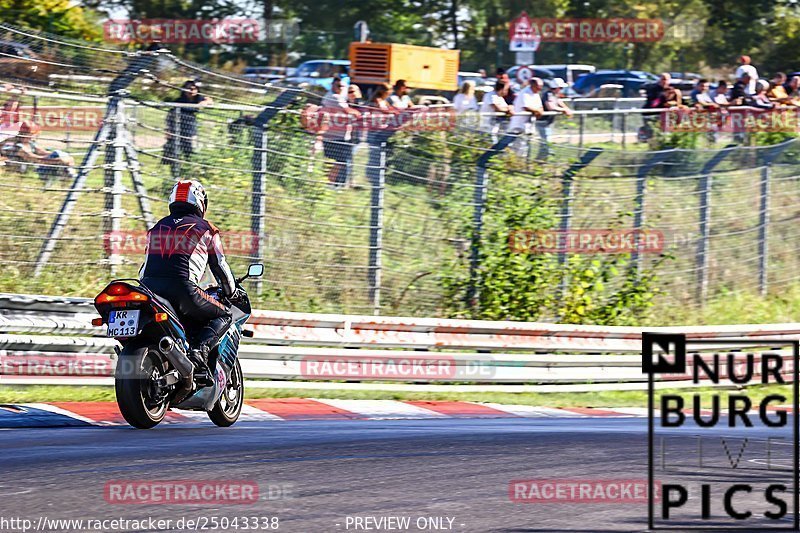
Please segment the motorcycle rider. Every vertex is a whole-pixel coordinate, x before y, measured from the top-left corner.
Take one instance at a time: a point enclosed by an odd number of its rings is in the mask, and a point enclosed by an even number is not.
[[[232,320],[231,309],[197,286],[208,266],[225,297],[230,298],[236,291],[236,282],[224,255],[219,230],[204,218],[208,206],[207,195],[201,183],[195,180],[178,181],[173,188],[169,200],[169,215],[161,219],[148,231],[145,261],[140,270],[140,279],[143,285],[168,301],[183,319],[188,319],[202,329],[192,338],[190,356],[197,368],[197,383],[203,386],[212,385],[217,360],[208,361],[209,352],[231,325]],[[194,375],[184,378],[181,400],[194,390]]]

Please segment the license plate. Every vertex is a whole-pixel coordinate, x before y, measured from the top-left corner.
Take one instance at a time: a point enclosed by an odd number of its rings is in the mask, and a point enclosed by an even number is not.
[[[140,310],[124,310],[122,311],[111,311],[108,320],[108,325],[107,336],[117,338],[135,336],[137,332]]]

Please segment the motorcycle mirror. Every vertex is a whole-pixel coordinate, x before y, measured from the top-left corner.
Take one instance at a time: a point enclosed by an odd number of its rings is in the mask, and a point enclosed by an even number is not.
[[[251,278],[255,277],[259,277],[263,275],[264,269],[263,264],[251,264],[248,269],[247,277]]]

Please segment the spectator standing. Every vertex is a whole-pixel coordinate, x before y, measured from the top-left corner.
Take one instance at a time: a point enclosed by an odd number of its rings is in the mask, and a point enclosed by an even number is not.
[[[517,93],[514,99],[513,109],[514,113],[509,125],[509,132],[514,133],[526,133],[530,131],[529,127],[532,118],[538,119],[542,114],[544,110],[541,94],[543,87],[543,83],[541,79],[535,77],[531,79],[529,84]]]
[[[475,95],[475,83],[468,80],[463,83],[453,100],[453,106],[456,113],[461,114],[470,111],[478,111],[478,104]]]
[[[350,148],[346,165],[345,187],[355,187],[354,178],[354,163],[355,154],[359,146],[363,139],[363,127],[360,120],[364,107],[363,96],[358,85],[350,84],[347,89],[347,102],[350,108],[359,112],[359,115],[352,114],[353,119],[351,123],[351,129],[349,142]]]
[[[767,96],[772,100],[779,103],[788,103],[790,99],[786,91],[785,86],[787,79],[787,75],[782,72],[777,72],[773,78],[768,91]]]
[[[409,88],[405,80],[401,79],[394,84],[393,93],[388,99],[388,103],[395,109],[402,110],[410,109],[416,107],[408,94]]]
[[[213,100],[199,93],[199,84],[193,80],[188,80],[182,85],[180,96],[173,102],[184,105],[174,107],[168,112],[166,121],[167,141],[163,150],[162,164],[169,164],[173,166],[173,174],[176,171],[178,160],[190,157],[196,150],[196,143],[198,130],[197,123],[197,114],[202,107],[213,105]]]
[[[550,90],[545,92],[543,98],[543,104],[544,110],[563,114],[568,117],[572,116],[572,111],[562,98],[564,89],[568,86],[562,78],[554,78],[550,84]],[[542,160],[547,158],[550,154],[550,139],[552,135],[555,115],[544,115],[537,118],[535,124],[540,141],[540,145],[538,159]]]
[[[666,109],[674,107],[679,107],[682,99],[680,91],[671,87],[671,75],[665,71],[659,77],[658,81],[650,85],[645,88],[645,100],[644,109]],[[650,115],[644,115],[643,118],[644,125],[639,129],[637,137],[640,142],[647,141],[653,137],[653,124],[660,118]]]
[[[731,89],[730,100],[732,105],[737,106],[741,106],[746,104],[750,97],[748,90],[751,81],[749,72],[744,72],[740,78],[735,82]]]
[[[644,107],[646,109],[661,109],[679,106],[681,102],[682,96],[680,90],[670,87],[671,79],[671,75],[665,72],[660,75],[657,82],[646,87],[646,101]]]
[[[694,90],[689,94],[693,105],[696,109],[701,110],[718,109],[719,105],[713,99],[709,91],[709,81],[702,79],[697,82]]]
[[[484,95],[480,108],[481,118],[482,130],[493,135],[495,143],[503,119],[513,115],[513,108],[504,100],[508,90],[508,85],[502,81],[498,80],[495,84],[494,89]]]
[[[332,80],[331,89],[322,100],[321,111],[326,116],[323,134],[323,152],[325,157],[334,161],[328,171],[328,182],[331,187],[341,189],[346,185],[348,177],[348,168],[352,166],[353,148],[352,142],[353,134],[353,123],[361,114],[358,110],[351,108],[348,102],[348,96],[341,78],[337,77]]]
[[[783,86],[786,92],[789,99],[788,101],[789,105],[800,106],[800,76],[794,76]]]
[[[728,98],[728,83],[724,80],[720,80],[717,85],[715,90],[713,99],[716,104],[722,107],[730,106],[730,102]]]
[[[773,109],[777,107],[776,103],[772,102],[767,95],[767,91],[770,83],[765,80],[758,80],[756,86],[755,92],[748,101],[749,106],[765,110]]]
[[[757,70],[751,63],[751,57],[743,54],[739,59],[740,64],[735,73],[735,77],[737,80],[742,78],[746,73],[749,77],[749,82],[745,88],[747,95],[751,95],[755,93],[756,89],[756,83],[759,78]]]

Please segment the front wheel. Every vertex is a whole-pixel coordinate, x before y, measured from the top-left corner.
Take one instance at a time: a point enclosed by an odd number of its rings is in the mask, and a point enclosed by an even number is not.
[[[127,346],[122,349],[117,362],[117,369],[115,375],[115,389],[117,402],[122,415],[131,426],[141,429],[150,429],[162,421],[166,414],[168,407],[166,398],[159,396],[156,392],[155,382],[164,375],[164,364],[155,346]]]
[[[208,416],[215,425],[222,427],[228,427],[235,423],[238,419],[242,409],[244,393],[244,386],[242,372],[238,357],[231,371],[226,388],[212,410],[208,412]]]

